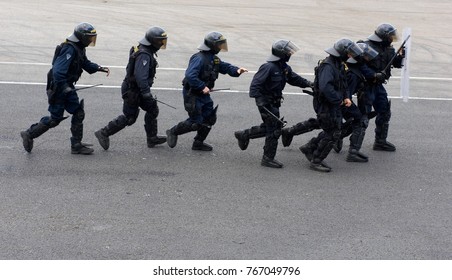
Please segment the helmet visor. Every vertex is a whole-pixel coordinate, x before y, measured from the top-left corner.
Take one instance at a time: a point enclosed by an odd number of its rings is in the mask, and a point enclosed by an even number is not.
[[[300,49],[297,45],[290,41],[289,40],[286,46],[284,46],[284,50],[287,55],[292,55],[296,53],[296,52],[300,50]]]
[[[377,57],[378,53],[376,50],[369,46],[367,46],[365,50],[364,48],[363,58],[367,61],[370,61]]]
[[[224,52],[228,52],[228,45],[226,40],[222,41],[220,41],[216,43],[216,46],[219,51]]]
[[[351,44],[346,50],[347,54],[353,58],[357,57],[363,53],[363,50],[356,44]]]
[[[388,37],[391,43],[392,42],[397,42],[399,38],[397,32],[395,31],[391,33],[388,36]]]
[[[154,38],[152,44],[153,45],[159,49],[166,49],[167,43],[167,38]]]
[[[86,46],[90,46],[94,47],[96,45],[97,35],[97,34],[95,35],[85,35],[83,39],[84,39],[85,42],[83,42]]]

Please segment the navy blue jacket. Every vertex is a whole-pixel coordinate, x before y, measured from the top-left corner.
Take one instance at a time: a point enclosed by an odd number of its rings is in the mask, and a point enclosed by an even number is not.
[[[185,72],[185,80],[189,87],[190,88],[195,91],[202,91],[207,85],[211,90],[214,86],[214,83],[217,78],[218,73],[213,73],[217,67],[219,73],[224,74],[228,74],[229,76],[236,77],[241,75],[237,72],[239,67],[230,64],[226,62],[220,60],[217,56],[210,52],[201,51],[191,56],[189,64]]]
[[[97,64],[90,61],[86,56],[86,52],[84,47],[80,47],[80,45],[75,43],[64,43],[61,50],[59,54],[56,58],[53,64],[53,81],[57,88],[61,88],[66,84],[70,86],[77,82],[81,75],[84,70],[90,74],[97,72],[100,66]]]
[[[346,90],[347,86],[346,81],[346,76],[344,66],[339,58],[330,55],[330,56],[325,59],[322,64],[318,71],[318,79],[320,95],[325,99],[325,102],[331,105],[336,106],[340,106],[346,96]]]
[[[124,80],[122,88],[123,94],[131,88],[137,88],[141,94],[146,94],[151,92],[151,88],[153,84],[155,76],[158,63],[155,57],[157,50],[151,46],[150,47],[139,45],[136,50],[133,46],[129,53],[129,62],[127,66],[126,72],[126,76]],[[134,60],[134,64],[130,63]],[[133,69],[129,69],[129,67],[133,67]]]
[[[250,86],[249,93],[250,97],[263,100],[267,104],[271,104],[278,103],[281,99],[286,83],[295,86],[303,88],[311,86],[312,83],[292,71],[291,67],[284,62],[278,61],[274,62],[269,62],[262,64],[254,76]]]

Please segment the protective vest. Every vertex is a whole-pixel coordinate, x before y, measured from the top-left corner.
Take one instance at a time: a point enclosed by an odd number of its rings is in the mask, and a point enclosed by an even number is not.
[[[199,79],[205,83],[207,87],[211,89],[214,88],[215,82],[219,75],[219,70],[221,61],[219,57],[215,55],[213,57],[213,64],[210,59],[211,53],[207,52],[199,52],[195,54],[194,53],[193,57],[197,56],[200,57],[203,64],[199,75]],[[189,88],[189,85],[185,77],[182,83],[184,87]]]
[[[149,64],[149,73],[148,80],[149,86],[152,86],[154,81],[157,66],[158,66],[157,60],[156,60],[154,55],[155,53],[149,50],[142,46],[136,47],[138,46],[132,46],[129,52],[129,60],[126,69],[126,75],[125,79],[129,84],[129,88],[134,88],[138,87],[134,73],[136,59],[139,55],[144,53],[148,54],[151,60]]]
[[[60,54],[62,49],[67,45],[72,45],[75,50],[75,58],[71,62],[68,71],[67,76],[68,74],[67,80],[69,84],[76,83],[80,77],[83,71],[82,67],[83,63],[86,58],[86,51],[84,48],[80,48],[78,45],[73,42],[69,41],[65,41],[56,47],[52,61],[52,67],[49,71],[47,75],[47,90],[52,89],[54,85],[53,84],[53,66],[57,58]]]
[[[316,112],[322,111],[322,106],[326,101],[326,99],[323,92],[320,91],[319,82],[319,71],[327,64],[331,65],[334,70],[334,79],[333,84],[335,91],[342,92],[344,95],[346,92],[346,85],[347,87],[345,68],[342,62],[333,61],[331,57],[327,57],[327,58],[323,60],[319,60],[318,65],[314,69],[315,74],[314,85],[314,96],[313,105]]]
[[[382,44],[379,44],[373,41],[369,40],[365,41],[365,43],[366,43],[373,48],[378,52],[378,56],[372,60],[368,63],[369,67],[376,72],[380,72],[384,70],[384,69],[390,61],[392,57],[393,57],[395,53],[395,49],[391,46],[385,48],[380,45]],[[388,79],[391,75],[391,67],[388,67],[385,74]]]

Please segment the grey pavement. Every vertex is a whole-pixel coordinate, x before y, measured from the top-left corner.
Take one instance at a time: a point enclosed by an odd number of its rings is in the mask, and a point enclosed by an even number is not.
[[[452,259],[452,156],[451,141],[452,113],[450,33],[452,5],[447,1],[360,1],[358,6],[355,1],[286,1],[285,5],[268,1],[77,1],[2,1],[0,6],[0,93],[0,259],[372,259]],[[219,55],[226,61],[256,71],[268,55],[272,41],[281,38],[293,39],[302,49],[291,61],[294,70],[311,79],[314,65],[327,54],[322,51],[343,36],[356,40],[367,37],[380,22],[390,22],[401,30],[406,27],[413,28],[410,95],[417,98],[406,103],[399,99],[400,70],[393,70],[394,77],[387,86],[393,105],[389,140],[398,146],[395,153],[372,151],[374,123],[369,126],[362,151],[370,156],[370,162],[363,164],[347,163],[345,150],[339,154],[332,152],[326,160],[334,169],[329,175],[309,170],[307,161],[298,150],[315,132],[294,137],[291,147],[279,147],[277,158],[286,165],[282,170],[260,167],[264,139],[252,140],[246,152],[239,149],[232,132],[261,123],[258,113],[247,91],[253,72],[238,78],[220,77],[216,87],[230,87],[231,91],[213,93],[214,102],[219,105],[218,120],[207,140],[215,148],[210,154],[190,150],[194,133],[181,135],[174,150],[165,145],[150,149],[146,146],[142,112],[136,123],[111,137],[110,150],[103,151],[92,133],[121,113],[122,103],[118,86],[122,81],[129,48],[139,40],[150,25],[162,25],[170,36],[167,50],[159,52],[155,92],[160,100],[177,107],[177,111],[160,104],[159,127],[161,133],[186,117],[179,91],[184,69],[206,32],[217,29],[227,36],[230,51]],[[101,73],[91,75],[83,74],[80,85],[103,83],[105,87],[81,91],[79,96],[85,99],[85,142],[94,143],[95,153],[90,156],[70,155],[70,118],[36,140],[32,153],[28,154],[23,149],[19,133],[47,114],[44,81],[54,49],[81,20],[93,23],[99,33],[97,46],[86,50],[91,61],[112,67],[110,78]],[[290,125],[313,116],[311,97],[299,94],[301,89],[289,86],[281,112]]]

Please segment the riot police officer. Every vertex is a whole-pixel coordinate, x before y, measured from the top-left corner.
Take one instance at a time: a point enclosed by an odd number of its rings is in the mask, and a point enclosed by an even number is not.
[[[33,139],[38,137],[50,129],[56,126],[64,119],[63,115],[65,110],[72,115],[71,124],[71,150],[72,154],[91,154],[94,150],[86,144],[82,143],[83,131],[83,122],[85,115],[83,98],[80,102],[76,91],[74,85],[79,79],[84,69],[89,75],[99,71],[106,72],[109,76],[109,69],[92,62],[87,58],[85,48],[89,46],[95,46],[97,37],[97,33],[93,25],[85,22],[79,24],[75,27],[73,32],[66,40],[56,48],[52,64],[52,69],[48,72],[47,92],[49,105],[48,109],[50,116],[42,117],[40,121],[34,124],[28,129],[20,133],[23,140],[23,144],[24,148],[27,152],[31,152],[33,145]]]
[[[121,87],[121,91],[123,100],[123,114],[112,120],[103,128],[94,133],[103,149],[107,150],[110,144],[109,137],[118,132],[127,126],[130,126],[135,123],[141,107],[146,112],[144,118],[144,126],[147,138],[147,147],[152,148],[156,145],[161,144],[166,142],[166,136],[157,136],[158,125],[157,118],[159,111],[156,100],[151,93],[151,88],[153,84],[156,72],[157,65],[156,54],[159,49],[166,49],[167,41],[167,33],[161,27],[153,26],[147,30],[144,37],[139,41],[139,45],[130,49],[129,54],[129,61],[126,70],[126,75]]]
[[[374,150],[387,151],[395,151],[396,149],[395,145],[387,141],[389,127],[389,123],[391,116],[390,102],[386,90],[383,85],[388,81],[391,75],[391,67],[400,68],[402,67],[402,61],[404,57],[404,49],[400,54],[396,54],[394,49],[392,43],[397,40],[397,29],[389,23],[383,23],[378,26],[373,34],[371,34],[365,42],[366,43],[378,52],[378,56],[367,64],[371,71],[366,71],[365,75],[367,79],[373,79],[373,85],[367,89],[367,93],[377,114],[375,122],[376,126],[375,131],[375,141],[373,147]],[[395,57],[391,65],[388,65],[394,55]],[[370,111],[371,107],[366,110]]]
[[[238,141],[239,146],[243,151],[247,148],[250,139],[265,137],[265,142],[263,156],[260,165],[275,168],[282,168],[283,164],[275,159],[278,142],[284,122],[280,118],[279,106],[281,106],[282,92],[286,84],[303,88],[310,87],[314,84],[294,72],[291,67],[287,64],[292,55],[300,49],[292,42],[287,40],[278,40],[272,44],[272,53],[267,60],[267,62],[262,65],[254,76],[250,86],[249,96],[254,98],[263,122],[261,125],[252,127],[241,131],[236,131],[234,134]]]
[[[184,134],[193,131],[197,131],[192,147],[193,150],[208,151],[213,150],[212,146],[204,142],[210,131],[212,126],[216,123],[217,117],[217,107],[213,108],[213,101],[210,95],[211,90],[214,89],[215,82],[218,77],[219,73],[228,75],[234,77],[238,77],[243,73],[248,71],[247,69],[235,66],[221,60],[217,55],[221,51],[228,51],[227,39],[219,32],[214,31],[207,34],[204,39],[203,43],[198,47],[199,52],[191,56],[188,67],[185,72],[185,77],[182,82],[183,86],[183,92],[184,105],[189,117],[166,131],[167,135],[167,145],[172,148],[176,147],[178,135]]]
[[[319,124],[322,130],[317,137],[313,138],[306,144],[300,148],[310,162],[310,168],[317,171],[327,172],[332,170],[324,161],[333,147],[333,145],[339,138],[341,134],[341,125],[342,119],[341,106],[351,106],[351,100],[347,98],[346,92],[347,84],[344,62],[350,57],[356,57],[363,52],[354,42],[346,38],[344,38],[337,41],[334,46],[324,50],[330,55],[319,63],[315,72],[314,89],[315,93],[314,100],[314,110],[316,111]]]
[[[341,136],[337,143],[341,143],[343,138],[351,134],[350,139],[350,145],[346,161],[351,162],[368,162],[368,156],[360,152],[369,120],[369,115],[365,109],[368,99],[365,92],[367,87],[369,86],[367,81],[365,78],[362,70],[365,63],[374,59],[378,54],[374,49],[364,42],[358,42],[357,45],[362,49],[363,53],[355,59],[353,58],[349,58],[346,63],[347,67],[347,87],[346,91],[348,99],[352,100],[352,96],[356,94],[358,98],[358,106],[352,101],[351,106],[342,106],[342,114],[346,122],[342,127]],[[336,152],[340,151],[341,145],[335,146],[333,147]]]

